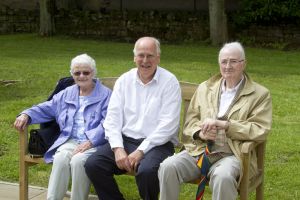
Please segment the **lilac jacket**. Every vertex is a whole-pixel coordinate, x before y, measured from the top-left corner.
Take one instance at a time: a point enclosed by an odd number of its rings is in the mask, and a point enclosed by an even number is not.
[[[22,112],[28,115],[31,119],[30,124],[35,124],[47,122],[55,119],[59,125],[61,133],[58,138],[45,154],[44,157],[46,163],[49,163],[53,161],[53,156],[59,146],[66,142],[72,135],[71,131],[73,126],[75,113],[79,108],[79,89],[77,85],[73,85],[53,96],[52,100],[41,103],[30,108]],[[86,107],[84,111],[85,127],[86,132],[85,133],[88,139],[90,140],[94,147],[101,145],[107,142],[104,137],[105,135],[103,125],[104,120],[106,116],[108,104],[111,94],[111,90],[100,83],[98,79],[96,82],[95,87],[90,96],[88,96],[88,102]]]

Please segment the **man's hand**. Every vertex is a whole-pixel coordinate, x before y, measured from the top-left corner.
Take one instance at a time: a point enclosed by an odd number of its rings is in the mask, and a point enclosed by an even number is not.
[[[208,118],[207,117],[201,125],[201,129],[199,133],[199,137],[203,140],[212,140],[214,141],[216,137],[217,131],[218,130],[222,129],[227,130],[229,126],[229,122],[224,120],[220,120]]]
[[[19,115],[16,119],[14,123],[14,127],[19,131],[23,131],[27,125],[28,124],[29,116],[25,114],[20,114],[22,115]]]
[[[207,132],[200,131],[199,133],[199,137],[203,140],[208,141],[206,140],[210,140],[214,141],[216,138],[217,132],[217,128],[213,128],[209,131],[205,131]]]
[[[93,146],[91,142],[89,140],[85,142],[84,142],[79,145],[74,149],[73,154],[74,155],[80,152],[81,153],[89,149]]]
[[[206,132],[216,128],[219,130],[222,129],[227,130],[229,126],[229,122],[225,120],[218,120],[216,119],[206,118],[202,124],[201,125],[201,129],[203,133],[207,133]]]
[[[118,147],[117,148],[113,148],[113,149],[115,156],[115,160],[117,165],[119,169],[121,169],[125,170],[129,172],[132,172],[133,169],[130,164],[127,153],[126,152],[124,149],[125,148]]]
[[[139,150],[135,150],[135,151],[131,153],[128,157],[130,164],[131,168],[135,171],[137,170],[137,167],[144,155],[143,151]]]

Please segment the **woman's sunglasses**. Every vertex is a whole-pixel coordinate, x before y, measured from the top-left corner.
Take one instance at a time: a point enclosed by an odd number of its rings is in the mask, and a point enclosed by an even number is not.
[[[83,72],[79,71],[78,71],[71,73],[75,76],[80,76],[82,74],[85,76],[87,76],[91,74],[91,72],[89,71],[81,71]]]

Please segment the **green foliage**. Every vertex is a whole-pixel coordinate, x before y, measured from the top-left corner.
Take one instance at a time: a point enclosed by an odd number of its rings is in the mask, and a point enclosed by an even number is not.
[[[66,37],[41,38],[31,34],[24,34],[20,35],[0,35],[0,61],[1,80],[17,80],[21,81],[8,85],[0,84],[0,180],[5,181],[18,182],[18,167],[18,134],[12,127],[16,115],[24,109],[45,100],[53,88],[57,80],[61,77],[69,75],[69,68],[70,60],[78,54],[86,52],[96,60],[99,77],[118,76],[134,66],[132,53],[133,43],[121,43],[91,40],[76,40]],[[265,168],[265,199],[281,199],[286,200],[299,199],[300,172],[299,168],[300,150],[300,101],[299,94],[300,88],[299,51],[293,51],[285,52],[281,51],[246,47],[247,63],[247,71],[253,79],[266,87],[271,91],[273,102],[273,122],[272,131],[268,138]],[[218,48],[207,46],[201,44],[194,44],[172,45],[162,44],[161,65],[175,74],[179,80],[200,83],[219,71],[217,63]],[[38,165],[30,168],[29,180],[31,185],[47,187],[51,165]],[[124,176],[117,176],[117,181],[126,199],[131,200],[140,200],[135,183],[134,177]],[[180,196],[181,200],[195,199],[196,185],[183,184]],[[204,197],[209,200],[212,195],[208,187]],[[250,199],[254,199],[253,194]]]
[[[267,25],[290,24],[300,24],[300,0],[242,0],[239,5],[239,9],[237,13],[233,15],[232,19],[237,25],[242,26],[247,26],[252,23],[259,25]]]

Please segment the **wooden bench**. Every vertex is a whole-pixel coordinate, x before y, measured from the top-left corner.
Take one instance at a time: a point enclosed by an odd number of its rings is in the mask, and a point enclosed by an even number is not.
[[[263,200],[263,192],[264,170],[264,162],[265,148],[266,142],[257,143],[253,142],[244,142],[242,147],[243,159],[243,173],[244,173],[239,189],[240,200],[247,200],[250,192],[256,189],[256,200]],[[19,144],[20,150],[19,159],[20,163],[19,176],[19,200],[28,200],[28,171],[30,166],[37,164],[44,163],[43,158],[32,158],[28,152],[28,129],[26,128],[25,130],[19,133]],[[183,109],[182,122],[186,121],[185,120],[186,112],[189,105],[191,99],[194,93],[198,86],[198,84],[191,83],[185,82],[180,82],[182,93]],[[250,151],[256,147],[257,154],[258,174],[250,180],[249,177],[251,156]],[[102,78],[101,80],[103,84],[112,89],[117,78],[114,77],[110,78]]]

